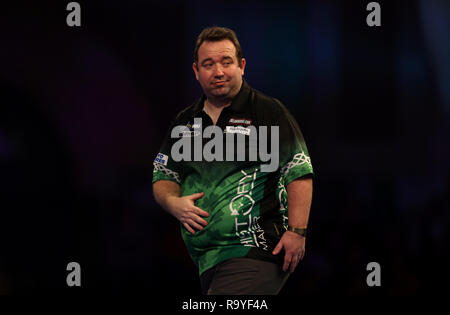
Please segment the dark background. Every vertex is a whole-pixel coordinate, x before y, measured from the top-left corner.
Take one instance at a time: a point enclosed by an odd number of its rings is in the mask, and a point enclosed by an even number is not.
[[[205,26],[216,25],[230,27],[237,32],[247,63],[245,77],[251,86],[283,101],[299,122],[308,145],[316,175],[305,258],[282,291],[281,295],[327,294],[364,295],[408,295],[434,292],[441,289],[448,273],[450,231],[450,127],[450,46],[449,41],[450,1],[381,1],[381,27],[367,27],[367,1],[108,1],[80,1],[82,27],[66,26],[67,2],[16,2],[2,6],[0,24],[0,190],[0,293],[7,294],[66,290],[67,264],[72,261],[81,263],[82,289],[105,292],[153,291],[174,296],[201,293],[197,272],[182,242],[178,222],[155,203],[152,193],[152,163],[170,122],[179,111],[193,102],[202,93],[192,71],[192,54],[196,37]],[[366,266],[372,260],[381,264],[381,288],[368,288]]]

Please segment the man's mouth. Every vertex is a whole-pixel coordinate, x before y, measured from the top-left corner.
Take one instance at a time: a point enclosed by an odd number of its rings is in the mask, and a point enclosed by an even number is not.
[[[227,82],[225,81],[215,81],[214,83],[213,81],[213,85],[216,87],[222,86]]]

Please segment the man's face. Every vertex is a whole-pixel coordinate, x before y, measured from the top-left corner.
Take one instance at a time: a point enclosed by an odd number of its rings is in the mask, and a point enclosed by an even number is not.
[[[239,92],[242,82],[242,75],[244,74],[245,62],[244,58],[239,66],[236,55],[236,49],[234,45],[230,40],[226,39],[221,41],[213,42],[206,41],[202,43],[198,51],[198,70],[194,62],[193,67],[197,79],[207,97],[211,99],[231,99]]]

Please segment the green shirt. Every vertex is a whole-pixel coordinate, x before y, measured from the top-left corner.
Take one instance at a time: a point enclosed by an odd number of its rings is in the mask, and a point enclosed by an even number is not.
[[[181,226],[182,237],[192,258],[199,268],[200,274],[224,260],[237,257],[247,257],[270,261],[281,262],[283,257],[271,254],[287,225],[288,219],[286,186],[295,179],[313,173],[311,162],[301,131],[293,117],[281,102],[251,88],[244,79],[241,89],[230,105],[222,110],[216,125],[234,137],[245,139],[245,161],[238,161],[237,156],[241,151],[235,141],[223,136],[224,153],[233,151],[234,161],[228,161],[223,153],[223,160],[206,161],[203,157],[199,162],[195,160],[195,152],[201,153],[193,142],[200,139],[202,150],[211,139],[203,137],[200,131],[213,124],[210,118],[203,109],[205,95],[192,105],[180,112],[172,123],[168,133],[154,162],[153,182],[160,180],[171,180],[181,185],[182,196],[203,192],[204,196],[196,201],[196,206],[208,212],[210,217],[204,218],[209,224],[194,235]],[[273,132],[270,127],[277,126],[279,131],[279,162],[275,171],[267,172],[261,171],[261,165],[269,164],[258,155],[256,161],[250,158],[249,150],[252,145],[249,137],[256,129],[261,135],[260,126],[267,126],[269,143]],[[191,157],[190,161],[178,161],[171,153],[173,144],[181,139],[171,137],[172,128],[179,125],[186,126],[185,138],[192,143]],[[195,125],[199,118],[201,118],[201,126]],[[258,142],[257,149],[261,148]]]

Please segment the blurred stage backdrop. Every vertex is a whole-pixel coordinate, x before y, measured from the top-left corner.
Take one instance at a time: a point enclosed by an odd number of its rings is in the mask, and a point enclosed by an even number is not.
[[[21,1],[2,6],[0,24],[1,39],[0,66],[0,294],[74,289],[66,286],[67,264],[73,260],[81,265],[82,290],[122,292],[140,290],[174,295],[201,294],[198,276],[181,239],[178,222],[155,203],[152,193],[152,163],[170,122],[179,111],[197,99],[201,92],[192,70],[192,55],[196,37],[204,27],[214,25],[230,27],[237,32],[247,63],[245,77],[251,86],[283,101],[299,122],[308,145],[316,175],[305,258],[282,291],[281,295],[328,294],[365,295],[404,295],[426,293],[438,289],[448,272],[450,231],[450,44],[449,40],[450,2],[442,0],[381,1],[381,27],[367,27],[367,1],[107,1],[81,1],[81,27],[68,27],[66,23],[68,1],[41,2]],[[373,261],[381,265],[381,288],[368,288],[366,265]]]

